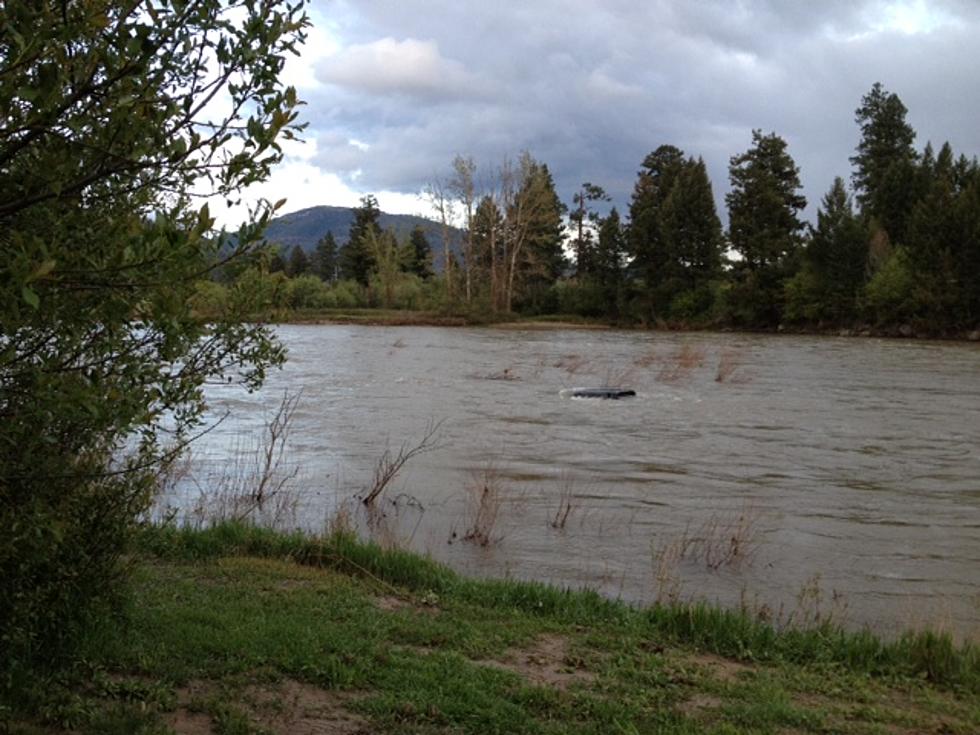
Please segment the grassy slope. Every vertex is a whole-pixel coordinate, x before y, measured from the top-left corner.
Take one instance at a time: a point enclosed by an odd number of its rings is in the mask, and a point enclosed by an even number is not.
[[[955,649],[935,636],[886,645],[872,638],[831,631],[780,634],[740,616],[704,608],[636,610],[589,593],[570,593],[536,584],[468,581],[435,564],[402,552],[385,552],[342,535],[317,541],[233,526],[206,532],[151,531],[136,562],[134,591],[126,625],[110,620],[86,641],[85,667],[63,684],[34,689],[35,702],[20,701],[13,733],[51,732],[58,721],[83,732],[294,733],[643,733],[744,732],[963,733],[980,731],[980,666],[974,649]]]

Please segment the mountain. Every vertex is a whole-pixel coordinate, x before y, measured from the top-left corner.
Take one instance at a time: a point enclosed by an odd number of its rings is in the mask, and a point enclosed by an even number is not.
[[[354,208],[323,205],[309,208],[283,215],[272,220],[266,230],[265,237],[271,243],[280,245],[285,254],[297,244],[309,254],[314,250],[318,241],[328,232],[332,232],[339,246],[346,243],[350,227],[354,219]],[[422,227],[432,248],[436,269],[441,271],[443,251],[441,225],[434,221],[420,216],[382,213],[380,217],[380,225],[384,230],[393,229],[400,243],[408,238],[412,230],[418,225]],[[458,259],[463,232],[453,227],[452,234],[453,240],[452,249]]]

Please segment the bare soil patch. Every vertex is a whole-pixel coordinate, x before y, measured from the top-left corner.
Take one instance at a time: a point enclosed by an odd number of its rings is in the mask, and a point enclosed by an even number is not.
[[[701,712],[715,709],[722,706],[723,702],[720,698],[710,695],[697,693],[683,702],[678,707],[678,711],[686,715],[695,715]]]
[[[346,705],[355,700],[358,695],[347,692],[339,692],[321,689],[313,685],[286,679],[281,684],[270,686],[253,686],[246,689],[246,700],[251,703],[258,723],[267,728],[277,735],[367,735],[372,732],[366,719],[346,709]]]
[[[287,679],[281,682],[249,686],[242,690],[240,696],[227,702],[246,712],[252,722],[277,735],[368,735],[372,732],[366,719],[348,710],[346,706],[357,698],[358,694],[325,690],[310,684]],[[166,723],[179,735],[211,735],[214,731],[211,717],[200,710],[201,706],[218,695],[219,689],[215,683],[197,681],[177,690],[178,707]]]
[[[595,679],[595,674],[577,667],[568,657],[568,639],[557,635],[542,635],[526,648],[508,650],[501,660],[480,660],[477,664],[516,673],[534,685],[563,690],[576,683],[592,683]]]
[[[752,666],[745,664],[713,654],[704,653],[691,656],[690,661],[695,664],[706,669],[718,680],[724,682],[730,682],[735,680],[742,674],[753,670]]]
[[[421,605],[409,600],[397,597],[393,595],[382,595],[375,598],[374,602],[377,608],[385,612],[396,612],[404,610],[411,610],[417,613],[429,615],[438,615],[439,609],[431,605]]]

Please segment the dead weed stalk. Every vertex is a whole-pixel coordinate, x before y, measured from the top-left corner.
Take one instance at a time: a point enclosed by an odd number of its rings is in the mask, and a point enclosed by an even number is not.
[[[403,443],[395,454],[390,447],[386,448],[376,464],[371,485],[361,497],[362,504],[370,507],[396,477],[408,461],[414,457],[438,449],[440,445],[437,440],[437,435],[444,421],[434,422],[430,421],[426,426],[422,437],[415,445],[411,446],[407,443]]]
[[[653,554],[654,567],[658,588],[658,599],[673,599],[679,592],[679,580],[675,572],[681,562],[686,561],[702,564],[711,572],[726,567],[737,569],[744,564],[750,564],[758,550],[757,525],[759,515],[752,506],[746,505],[736,516],[726,518],[713,515],[704,522],[696,532],[692,533],[689,525],[681,535],[655,548]]]
[[[472,481],[466,484],[467,498],[467,527],[461,539],[485,547],[500,541],[500,537],[494,535],[503,500],[503,483],[500,473],[490,462],[481,469],[473,473]]]
[[[743,376],[737,372],[743,363],[742,356],[740,351],[732,348],[725,348],[720,351],[718,365],[716,370],[715,381],[719,383],[735,383],[744,382]]]
[[[574,478],[571,473],[567,471],[563,471],[558,479],[558,506],[550,521],[550,526],[557,530],[564,530],[569,518],[576,506],[573,502],[574,498]]]
[[[706,350],[702,347],[688,344],[684,344],[664,359],[656,377],[660,382],[675,383],[687,380],[694,369],[702,367],[706,358]]]
[[[295,514],[299,499],[292,484],[300,471],[297,465],[286,462],[285,452],[291,424],[302,393],[291,395],[286,391],[273,415],[266,424],[263,438],[250,445],[241,441],[232,451],[233,459],[229,467],[223,469],[220,478],[212,486],[214,490],[202,491],[191,513],[200,525],[226,520],[242,522],[260,514],[264,516],[263,523],[276,527],[285,519]]]

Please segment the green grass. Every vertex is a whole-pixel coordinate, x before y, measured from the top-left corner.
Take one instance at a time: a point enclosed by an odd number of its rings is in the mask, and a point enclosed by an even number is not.
[[[159,733],[204,726],[216,733],[290,732],[310,723],[332,722],[339,732],[443,733],[970,732],[980,730],[980,668],[974,648],[956,647],[945,637],[924,634],[885,644],[869,635],[829,629],[778,632],[743,615],[703,606],[638,609],[586,592],[571,592],[533,583],[472,581],[420,556],[380,548],[343,534],[320,538],[276,533],[248,526],[224,525],[200,531],[148,527],[139,537],[129,609],[89,632],[77,670],[38,682],[1,702],[0,729],[14,732]]]

